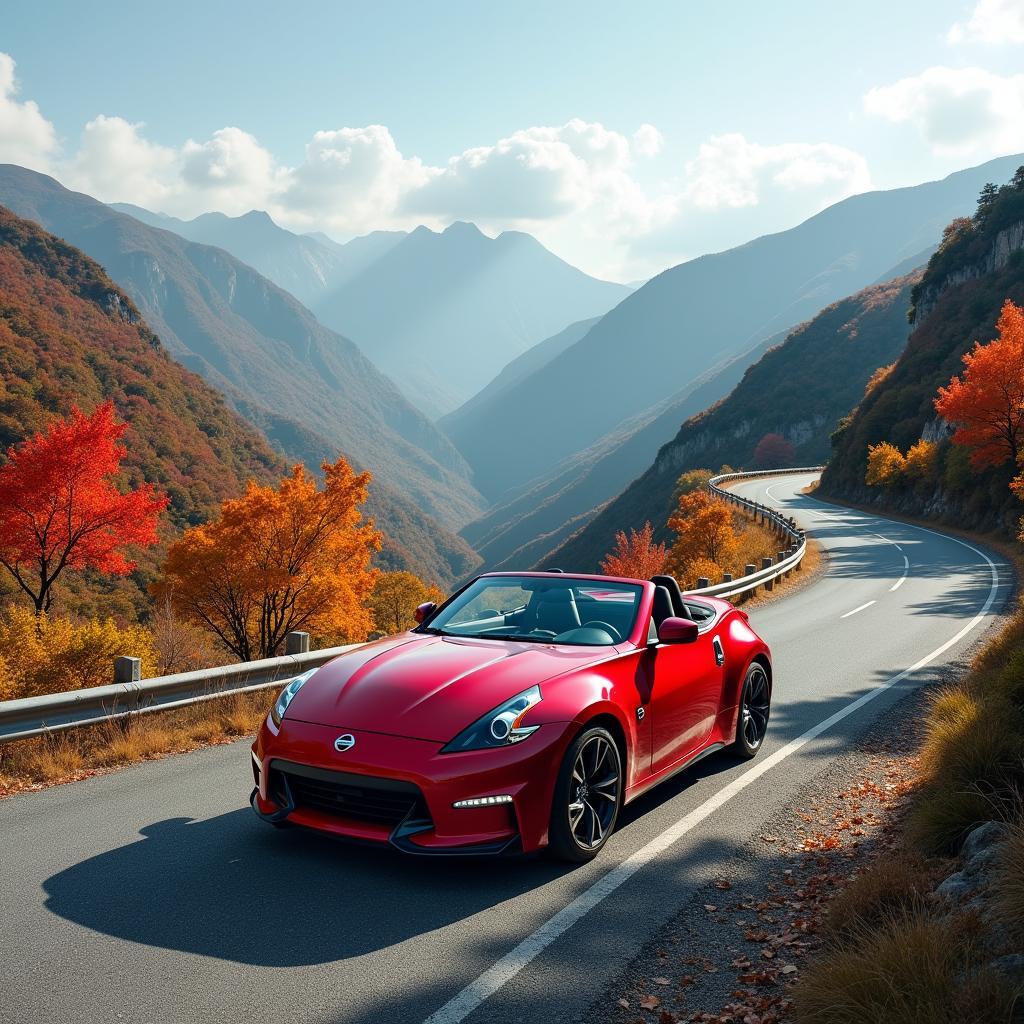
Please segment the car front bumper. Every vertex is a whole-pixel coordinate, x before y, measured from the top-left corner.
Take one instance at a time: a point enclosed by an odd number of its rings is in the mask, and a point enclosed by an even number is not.
[[[346,752],[335,751],[334,740],[346,731],[285,718],[279,731],[267,719],[251,749],[255,788],[250,799],[253,809],[263,820],[288,822],[355,839],[389,844],[407,853],[443,855],[502,853],[516,848],[528,853],[546,844],[555,779],[572,732],[567,723],[545,724],[522,743],[502,748],[441,754],[441,743],[347,729],[356,741]],[[455,808],[457,801],[498,795],[511,797],[511,802]]]

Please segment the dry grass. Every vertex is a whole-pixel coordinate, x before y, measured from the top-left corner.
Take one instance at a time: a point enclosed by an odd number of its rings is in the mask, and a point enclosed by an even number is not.
[[[164,712],[154,712],[92,727],[25,740],[0,746],[0,796],[15,792],[78,779],[107,770],[253,734],[265,718],[274,690],[270,689],[252,694],[230,694],[199,704]]]
[[[858,941],[862,935],[885,925],[896,914],[905,914],[923,910],[929,894],[941,878],[943,868],[910,851],[901,851],[892,856],[880,859],[868,870],[854,877],[845,888],[830,900],[824,924],[824,937],[834,946]]]
[[[1024,818],[1018,818],[1014,823],[1011,833],[1000,851],[992,897],[996,916],[1006,929],[1018,948],[1024,948]]]
[[[805,973],[795,992],[795,1019],[802,1024],[1004,1024],[1011,1019],[1015,991],[1002,977],[980,964],[975,922],[964,914],[954,920],[932,918],[924,910],[916,909],[894,914],[874,928],[861,930],[853,941],[827,949]]]

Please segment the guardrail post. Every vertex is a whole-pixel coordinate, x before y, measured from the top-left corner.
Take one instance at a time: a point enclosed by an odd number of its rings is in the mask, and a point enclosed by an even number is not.
[[[705,577],[701,577],[697,579],[696,585],[696,589],[702,589],[706,588],[710,586],[710,579]]]
[[[295,655],[310,652],[310,633],[302,631],[291,631],[286,634],[285,641],[285,653],[288,655]]]
[[[114,659],[114,684],[120,684],[138,682],[141,678],[141,659],[137,657],[121,656]]]
[[[734,577],[732,573],[723,573],[722,580],[723,583],[733,582]]]
[[[762,569],[769,569],[774,563],[772,557],[762,557]],[[764,588],[767,592],[773,590],[774,584],[774,580],[770,579],[764,582]]]

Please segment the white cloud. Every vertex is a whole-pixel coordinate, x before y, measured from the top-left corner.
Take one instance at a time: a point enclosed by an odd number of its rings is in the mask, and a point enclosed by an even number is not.
[[[233,216],[254,208],[266,210],[281,224],[296,230],[324,229],[341,238],[380,228],[442,227],[456,218],[472,220],[491,233],[510,228],[530,231],[561,255],[591,272],[628,279],[652,272],[678,258],[741,242],[761,231],[785,228],[839,199],[871,186],[866,162],[858,153],[824,142],[765,145],[736,134],[714,135],[685,167],[665,168],[663,135],[655,125],[643,123],[629,136],[596,122],[574,119],[560,125],[526,127],[494,142],[465,149],[437,167],[403,153],[385,125],[316,131],[297,166],[284,165],[252,135],[239,127],[222,127],[207,138],[171,144],[148,137],[145,125],[111,115],[97,115],[85,125],[77,142],[62,153],[53,128],[32,102],[17,100],[13,60],[0,52],[0,157],[55,173],[66,184],[108,202],[124,201],[187,218],[215,209]],[[921,117],[922,100],[903,94],[894,119]],[[887,88],[906,91],[906,82]],[[883,102],[872,94],[870,106]]]
[[[1024,43],[1024,4],[1019,0],[979,0],[966,23],[955,23],[950,29],[947,36],[948,41],[953,45],[965,42],[977,42],[989,44],[1015,44]]]
[[[288,185],[280,200],[284,214],[304,224],[326,226],[342,232],[354,232],[390,225],[404,196],[427,183],[430,173],[419,158],[405,158],[398,149],[388,129],[380,124],[365,127],[318,131],[307,146],[303,163],[288,174]]]
[[[534,127],[520,130],[490,146],[476,147],[451,158],[445,168],[431,170],[428,182],[406,198],[405,210],[413,214],[477,220],[485,224],[530,226],[536,223],[577,216],[582,233],[592,230],[614,236],[642,230],[658,215],[660,203],[649,197],[631,173],[635,143],[598,123],[574,119],[561,126]],[[657,130],[652,127],[642,135],[649,154]]]
[[[17,101],[18,87],[15,75],[15,61],[7,54],[0,51],[0,162],[12,162],[38,170],[48,170],[50,160],[57,148],[57,141],[53,126],[41,113],[36,103],[30,100],[21,102]]]
[[[749,141],[741,134],[733,133],[713,137],[699,147],[697,158],[686,165],[687,178],[684,193],[689,202],[703,210],[712,210],[722,207],[758,206],[766,192],[774,190],[804,193],[823,205],[870,188],[870,176],[866,162],[860,154],[841,146],[827,143],[795,143],[764,145]]]
[[[105,202],[128,200],[139,205],[173,212],[177,155],[173,149],[149,142],[142,135],[143,124],[129,122],[119,117],[100,115],[87,123],[82,133],[78,150],[68,163],[63,176],[67,183]]]
[[[1001,154],[1024,148],[1024,74],[1002,76],[976,67],[954,68],[937,66],[889,85],[872,89],[864,97],[864,111],[894,123],[913,125],[934,153],[942,155]]]
[[[639,157],[651,158],[657,155],[663,149],[664,138],[661,132],[653,124],[643,123],[633,134],[633,149]]]

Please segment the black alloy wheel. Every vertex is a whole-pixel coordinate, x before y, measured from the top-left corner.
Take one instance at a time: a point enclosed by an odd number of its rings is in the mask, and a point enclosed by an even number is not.
[[[736,754],[747,759],[754,757],[762,744],[766,734],[770,713],[771,690],[766,670],[760,662],[753,662],[748,669],[743,688],[737,725],[737,736],[733,749]]]
[[[601,849],[614,829],[623,796],[623,767],[619,749],[612,735],[604,727],[594,726],[583,730],[570,746],[563,761],[556,784],[550,832],[550,851],[560,859],[578,863],[591,860]]]

